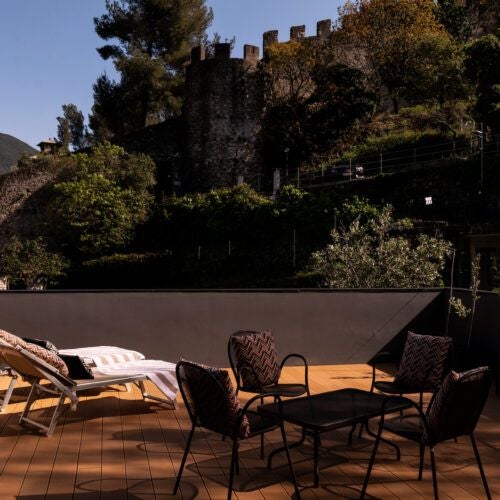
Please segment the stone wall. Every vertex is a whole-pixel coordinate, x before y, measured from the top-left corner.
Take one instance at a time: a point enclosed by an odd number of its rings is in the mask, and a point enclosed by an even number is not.
[[[197,46],[192,50],[191,63],[186,70],[186,77],[184,118],[186,126],[186,142],[185,147],[187,163],[188,182],[189,188],[203,191],[213,188],[235,185],[239,179],[257,187],[260,163],[255,145],[259,130],[262,105],[262,94],[258,67],[259,51],[257,47],[246,45],[244,49],[244,57],[240,59],[230,58],[230,44],[216,44],[214,57],[207,58],[203,48]]]
[[[192,48],[191,61],[186,70],[185,103],[183,114],[186,131],[186,140],[184,146],[187,186],[189,190],[205,191],[210,189],[234,185],[243,180],[258,190],[265,184],[262,175],[262,163],[259,153],[258,140],[265,99],[259,60],[259,48],[245,44],[243,58],[231,58],[230,43],[216,44],[213,57],[207,57],[203,47]],[[306,37],[305,26],[295,26],[290,29],[290,39],[317,40],[327,40],[331,32],[331,20],[324,20],[317,23],[317,31],[315,36]],[[263,34],[263,52],[271,43],[279,43],[279,33],[275,30]]]

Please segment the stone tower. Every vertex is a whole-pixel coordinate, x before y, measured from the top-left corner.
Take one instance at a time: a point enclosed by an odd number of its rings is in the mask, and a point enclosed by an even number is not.
[[[262,88],[258,69],[259,55],[259,48],[245,44],[243,58],[231,58],[231,49],[228,43],[216,44],[213,57],[206,57],[204,47],[193,47],[191,54],[191,61],[186,70],[185,105],[183,114],[186,128],[185,154],[189,189],[203,191],[213,188],[231,186],[243,181],[258,188],[260,164],[256,146],[262,108]]]

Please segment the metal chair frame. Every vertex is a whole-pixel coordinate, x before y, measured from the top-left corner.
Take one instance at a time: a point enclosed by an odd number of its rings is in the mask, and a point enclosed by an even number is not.
[[[232,446],[229,481],[228,486],[228,500],[232,498],[234,480],[234,476],[239,474],[239,465],[238,450],[240,441],[259,435],[263,436],[267,432],[280,428],[282,438],[285,449],[296,498],[300,500],[300,493],[298,488],[289,450],[282,415],[282,402],[280,397],[276,392],[263,395],[256,395],[249,400],[239,412],[238,418],[232,434],[222,434],[231,438],[232,442]],[[279,421],[274,425],[254,433],[250,432],[248,436],[244,438],[238,435],[238,431],[241,427],[245,416],[247,415],[252,405],[259,401],[270,396],[279,403],[280,413]],[[189,399],[184,388],[184,382],[180,371],[184,362],[180,361],[175,369],[180,391],[192,424],[174,488],[173,495],[177,493],[196,427],[203,428],[199,421],[194,409],[189,403]],[[213,379],[219,386],[222,392],[225,390],[218,380]],[[263,442],[261,439],[261,458],[263,458],[263,451],[262,446]]]
[[[290,397],[282,392],[278,389],[274,389],[274,384],[266,387],[261,385],[254,366],[249,365],[248,367],[252,370],[254,376],[258,383],[258,390],[247,386],[242,385],[242,379],[234,353],[232,342],[232,337],[240,335],[251,335],[260,333],[261,332],[250,330],[239,330],[231,334],[229,339],[227,348],[230,365],[237,384],[236,393],[240,391],[260,394],[269,393],[269,391],[275,392],[284,397]],[[309,397],[310,395],[308,372],[308,364],[306,359],[302,354],[292,353],[285,356],[281,362],[279,368],[278,380],[281,375],[282,369],[289,360],[293,358],[298,358],[304,363],[304,384],[292,384],[295,385],[304,385],[304,391],[294,396],[300,396],[306,393]]]
[[[382,412],[378,427],[378,431],[368,468],[364,481],[360,498],[364,499],[375,460],[379,444],[382,439],[382,433],[385,428],[388,431],[419,443],[419,465],[418,480],[422,480],[423,466],[424,462],[425,448],[429,446],[430,454],[434,496],[435,500],[439,500],[436,468],[435,451],[435,446],[441,442],[450,439],[456,438],[462,435],[468,435],[470,439],[486,495],[486,497],[490,500],[491,496],[482,464],[474,435],[474,430],[477,424],[477,420],[474,424],[473,429],[470,433],[458,433],[455,435],[448,435],[443,439],[439,439],[439,436],[435,436],[428,422],[428,415],[434,401],[436,394],[434,394],[425,414],[420,405],[408,399],[412,406],[417,412],[419,420],[422,424],[422,428],[410,433],[406,430],[398,430],[397,427],[388,427],[385,425],[385,412],[386,406],[390,400],[395,398],[395,396],[389,396],[383,401]],[[491,375],[486,368],[484,372],[487,378],[485,393],[479,413],[480,414],[487,398],[489,386],[491,385]]]

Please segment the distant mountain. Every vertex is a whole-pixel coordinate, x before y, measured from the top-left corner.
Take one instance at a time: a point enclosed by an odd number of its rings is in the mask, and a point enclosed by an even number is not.
[[[25,154],[33,155],[37,153],[35,149],[24,142],[10,135],[6,134],[0,133],[0,175],[10,172],[16,165],[19,159]]]

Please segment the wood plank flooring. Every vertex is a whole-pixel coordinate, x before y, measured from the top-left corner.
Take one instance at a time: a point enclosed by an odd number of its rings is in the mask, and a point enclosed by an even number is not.
[[[190,427],[188,416],[179,398],[179,409],[173,411],[142,401],[139,390],[125,391],[123,387],[111,388],[101,393],[92,392],[83,396],[76,412],[67,412],[51,438],[46,438],[17,424],[27,394],[26,387],[20,383],[5,413],[0,414],[0,499],[157,499],[170,497]],[[355,438],[351,447],[347,446],[347,429],[322,435],[322,449],[320,453],[320,488],[312,488],[312,446],[306,441],[305,445],[291,451],[303,499],[358,498],[373,444],[370,437]],[[226,497],[231,443],[207,431],[196,431],[177,498],[221,499]],[[415,444],[395,438],[401,446],[402,457],[400,462],[396,461],[391,448],[381,445],[369,488],[369,498],[395,499],[433,498],[431,474],[427,455],[423,481],[417,481],[418,448]],[[272,471],[268,471],[259,457],[259,438],[242,442],[240,472],[235,481],[234,499],[273,499],[290,498],[293,492],[284,458],[276,457]],[[469,440],[462,438],[440,445],[437,449],[439,490],[441,499],[476,499],[486,498]],[[500,498],[500,397],[492,392],[478,426],[476,437],[493,498]],[[371,369],[368,365],[310,366],[311,393],[316,393],[347,387],[370,389]],[[266,436],[266,455],[282,441],[278,431]],[[283,376],[286,381],[301,379],[302,373],[299,367],[287,368]],[[51,397],[38,402],[39,412],[52,408],[55,402]],[[287,424],[287,434],[290,441],[299,437],[299,429]],[[1,377],[0,388],[6,388],[9,378]],[[153,394],[158,391],[152,385],[148,388]]]

